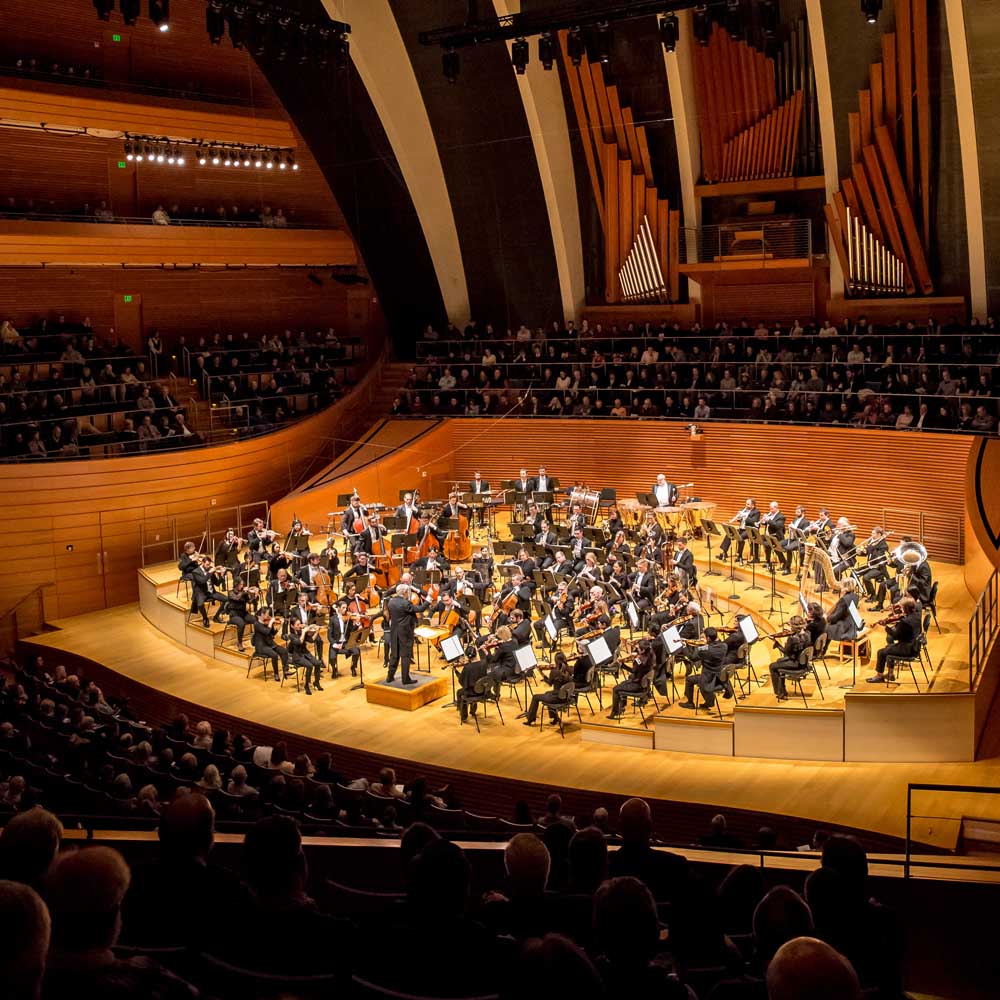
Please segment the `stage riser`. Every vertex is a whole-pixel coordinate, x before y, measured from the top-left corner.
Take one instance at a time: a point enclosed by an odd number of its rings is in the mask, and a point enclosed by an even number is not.
[[[643,749],[652,749],[654,745],[654,734],[652,729],[616,727],[604,725],[589,724],[585,722],[582,728],[582,738],[583,742]]]
[[[793,760],[844,761],[844,713],[837,711],[799,711],[775,709],[737,708],[734,727],[734,756]]]
[[[848,693],[846,698],[845,759],[853,761],[908,762],[961,762],[975,760],[975,694],[956,694],[944,695],[856,694]]]
[[[734,753],[734,726],[732,722],[714,722],[707,720],[701,721],[695,718],[689,719],[678,719],[667,717],[658,717],[655,721],[655,746],[657,750],[725,756],[732,757]]]

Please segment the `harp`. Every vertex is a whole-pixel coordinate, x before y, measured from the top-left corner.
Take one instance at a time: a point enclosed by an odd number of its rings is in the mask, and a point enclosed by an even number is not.
[[[826,612],[835,602],[836,596],[833,592],[835,578],[832,561],[828,552],[815,543],[809,542],[804,544],[800,586],[800,596],[806,603],[815,602],[821,605]]]

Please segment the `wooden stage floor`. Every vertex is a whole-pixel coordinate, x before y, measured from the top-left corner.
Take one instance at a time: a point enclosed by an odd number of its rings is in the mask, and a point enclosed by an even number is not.
[[[455,709],[443,709],[440,701],[410,713],[367,703],[363,691],[349,691],[354,682],[349,675],[324,683],[324,691],[307,697],[293,688],[247,678],[245,669],[207,657],[167,637],[145,619],[135,604],[50,623],[57,630],[32,638],[31,643],[51,648],[50,662],[58,662],[58,650],[72,651],[173,696],[289,732],[294,746],[294,734],[421,763],[564,788],[703,803],[807,818],[819,824],[836,823],[898,837],[905,835],[907,782],[1000,785],[1000,738],[991,724],[974,763],[849,763],[718,757],[583,742],[577,725],[568,726],[565,740],[555,729],[528,729],[514,719],[519,709],[513,700],[502,702],[506,726],[491,712],[478,735],[473,725],[460,726]],[[932,628],[931,647],[936,690],[962,689],[964,629],[971,603],[959,567],[938,565],[934,568],[941,583],[941,637]],[[921,840],[951,846],[956,835],[954,822],[919,831]],[[831,665],[833,681],[823,683],[831,708],[840,695],[836,685],[850,676],[850,668]],[[372,647],[365,655],[366,680],[382,677],[381,657]],[[954,801],[928,802],[925,811],[956,813]],[[767,592],[744,594],[746,582],[739,586],[744,601],[768,605]],[[754,692],[753,701],[774,705],[770,689]],[[964,811],[987,816],[991,807],[977,803]],[[719,577],[702,582],[718,581],[720,594],[730,593]]]

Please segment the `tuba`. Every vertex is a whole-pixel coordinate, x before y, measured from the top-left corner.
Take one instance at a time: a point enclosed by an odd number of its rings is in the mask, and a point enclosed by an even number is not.
[[[928,557],[927,549],[920,543],[909,541],[900,544],[892,553],[894,559],[903,564],[901,572],[907,585],[914,570],[925,563]]]

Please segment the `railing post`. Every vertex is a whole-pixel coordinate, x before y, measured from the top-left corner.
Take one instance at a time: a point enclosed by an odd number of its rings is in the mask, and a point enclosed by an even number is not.
[[[907,789],[907,805],[906,828],[904,871],[904,879],[908,880],[910,876],[911,836],[912,802],[912,785],[908,784]]]

